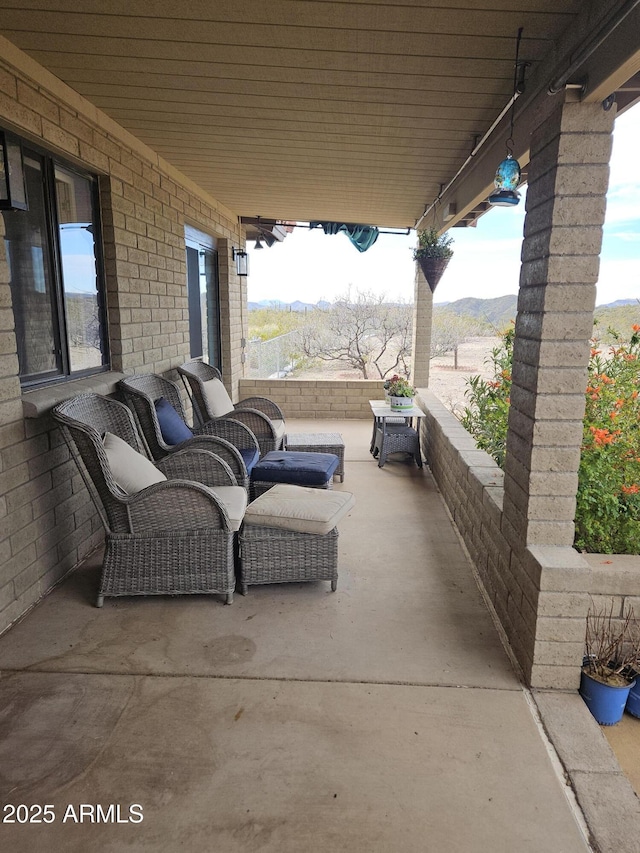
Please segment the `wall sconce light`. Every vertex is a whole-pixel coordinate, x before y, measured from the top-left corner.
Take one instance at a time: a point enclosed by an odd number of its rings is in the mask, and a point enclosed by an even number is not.
[[[9,133],[0,130],[0,210],[28,210],[28,206],[21,144],[18,138]]]
[[[245,277],[248,276],[249,270],[249,261],[247,252],[243,250],[237,250],[233,247],[232,252],[232,256],[236,264],[236,275]]]

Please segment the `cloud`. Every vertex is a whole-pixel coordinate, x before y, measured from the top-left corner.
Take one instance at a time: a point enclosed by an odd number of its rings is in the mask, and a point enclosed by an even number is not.
[[[636,258],[627,259],[613,258],[607,258],[603,256],[600,266],[599,280],[597,286],[597,304],[608,303],[620,299],[640,299],[640,261]]]

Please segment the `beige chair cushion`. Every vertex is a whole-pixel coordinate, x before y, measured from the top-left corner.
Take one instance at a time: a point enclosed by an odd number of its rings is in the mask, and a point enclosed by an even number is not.
[[[160,471],[145,457],[116,435],[107,432],[104,436],[103,443],[113,478],[120,489],[130,496],[149,486],[167,480],[166,476]]]
[[[245,514],[245,524],[281,528],[297,532],[321,535],[325,535],[331,531],[355,504],[355,498],[351,493],[339,491],[315,489],[286,484],[278,484],[260,496],[249,505]]]
[[[202,388],[203,394],[208,411],[212,417],[222,417],[234,410],[233,403],[220,379],[215,378],[202,383]]]
[[[271,422],[275,430],[276,435],[276,439],[280,439],[284,437],[286,427],[284,421],[280,419],[272,419]]]
[[[247,493],[244,488],[237,486],[215,486],[208,489],[217,496],[226,509],[229,516],[231,528],[234,532],[238,531],[244,517],[247,506]]]

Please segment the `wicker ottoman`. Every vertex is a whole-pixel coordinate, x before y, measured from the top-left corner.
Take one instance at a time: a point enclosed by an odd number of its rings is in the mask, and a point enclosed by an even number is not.
[[[416,429],[409,426],[384,423],[375,430],[375,441],[373,449],[374,459],[379,453],[378,466],[383,467],[389,454],[399,452],[410,453],[419,468],[423,466],[421,455],[419,435]]]
[[[239,539],[240,547],[240,581],[242,594],[247,594],[249,585],[258,584],[326,580],[331,581],[331,590],[336,591],[338,575],[338,537],[337,524],[355,504],[355,496],[346,492],[329,491],[282,484],[275,486],[252,502],[247,509]]]
[[[337,456],[326,453],[313,453],[282,451],[271,451],[264,455],[251,471],[250,486],[251,499],[255,499],[278,483],[325,489],[330,489],[333,475],[339,464],[339,460]]]
[[[285,449],[293,451],[326,453],[336,455],[339,459],[339,464],[335,472],[334,477],[340,477],[340,482],[344,482],[344,458],[345,446],[341,434],[337,433],[315,433],[311,434],[286,434],[284,440]]]

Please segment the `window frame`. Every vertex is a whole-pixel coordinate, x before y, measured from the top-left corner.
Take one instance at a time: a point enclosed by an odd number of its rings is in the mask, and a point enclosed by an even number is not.
[[[84,378],[111,371],[111,356],[109,343],[107,294],[104,258],[102,218],[99,175],[91,172],[26,139],[20,139],[25,158],[31,153],[37,155],[42,167],[43,192],[46,244],[52,279],[51,316],[57,371],[24,376],[19,372],[20,385],[25,391]],[[65,297],[60,230],[57,207],[55,170],[56,166],[89,182],[90,188],[96,272],[96,297],[100,329],[102,365],[72,371],[71,366],[69,334],[65,305]],[[5,215],[12,215],[12,211],[4,211]]]
[[[211,333],[212,319],[215,327],[216,354],[214,359],[212,353],[208,352],[209,363],[222,371],[222,312],[220,288],[220,270],[218,238],[191,225],[185,223],[185,255],[187,267],[187,287],[189,291],[189,257],[188,250],[196,251],[198,255],[198,268],[200,256],[207,253],[213,257],[215,262],[214,278],[215,292],[215,312],[210,298],[212,294],[207,289],[206,308],[207,339],[208,349],[211,342]],[[192,336],[193,332],[191,311],[193,307],[189,304],[189,341],[190,353],[192,353]],[[202,323],[203,315],[200,301],[198,301],[198,311],[200,327],[201,348],[205,349],[202,345]]]

